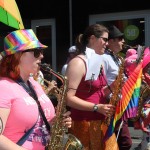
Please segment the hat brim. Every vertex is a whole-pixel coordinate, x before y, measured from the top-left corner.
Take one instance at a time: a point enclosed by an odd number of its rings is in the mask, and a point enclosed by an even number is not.
[[[21,52],[27,50],[37,49],[35,48],[40,49],[45,49],[49,47],[47,46],[42,44],[38,41],[31,41],[33,42],[29,42],[15,47],[7,49],[6,50],[1,52],[1,54],[3,57],[7,55],[11,55],[17,53],[17,52]]]
[[[121,33],[119,34],[114,36],[110,36],[109,39],[113,39],[122,37],[123,39],[124,35],[125,34]]]

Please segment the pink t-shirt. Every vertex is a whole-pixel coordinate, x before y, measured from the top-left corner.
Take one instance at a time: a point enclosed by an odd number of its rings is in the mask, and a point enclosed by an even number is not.
[[[29,150],[44,150],[47,140],[49,140],[49,133],[46,128],[43,120],[40,116],[37,104],[35,100],[24,90],[24,88],[14,81],[7,78],[1,78],[0,81],[0,107],[2,108],[6,108],[10,109],[10,114],[9,114],[3,134],[5,136],[14,142],[17,143],[19,139],[23,136],[26,131],[29,130],[36,122],[36,124],[32,132],[26,141],[23,145],[23,147]],[[37,94],[39,100],[44,112],[47,119],[49,122],[55,115],[55,111],[52,103],[48,97],[47,97],[39,83],[37,82],[32,78],[30,80],[31,84],[32,82],[33,87]]]

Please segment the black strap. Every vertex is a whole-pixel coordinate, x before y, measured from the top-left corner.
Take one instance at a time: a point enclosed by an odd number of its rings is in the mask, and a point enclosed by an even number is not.
[[[109,49],[106,49],[106,53],[110,55],[118,67],[119,65],[120,67],[120,63],[119,59],[115,53]]]
[[[23,78],[18,78],[20,79],[16,80],[17,83],[22,86],[25,90],[36,102],[38,106],[39,111],[44,121],[48,131],[50,131],[50,126],[46,118],[42,108],[39,101],[36,93],[32,85],[29,81],[27,81],[28,83],[28,87],[23,80],[21,79]]]
[[[22,146],[20,145],[24,145],[23,144],[32,132],[32,131],[34,128],[36,124],[36,123],[32,126],[33,127],[29,129],[20,139],[16,144]]]

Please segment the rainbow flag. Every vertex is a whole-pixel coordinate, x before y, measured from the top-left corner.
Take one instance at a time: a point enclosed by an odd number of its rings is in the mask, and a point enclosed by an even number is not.
[[[119,101],[116,107],[116,111],[113,118],[111,120],[110,125],[109,125],[105,135],[104,140],[105,141],[110,137],[111,137],[114,131],[115,126],[118,120],[122,117],[123,121],[124,120],[128,118],[131,118],[136,116],[138,107],[138,102],[140,94],[140,89],[142,77],[142,63],[140,63],[136,68],[132,74],[130,76],[124,85],[122,89],[122,97]]]

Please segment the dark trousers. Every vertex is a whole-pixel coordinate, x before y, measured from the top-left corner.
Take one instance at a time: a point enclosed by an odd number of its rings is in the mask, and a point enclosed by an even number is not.
[[[132,141],[129,130],[128,125],[128,121],[124,121],[121,129],[120,132],[119,131],[119,126],[121,122],[121,121],[119,121],[120,123],[116,126],[115,133],[117,138],[118,131],[119,133],[119,135],[117,141],[119,148],[119,150],[130,150],[130,149],[132,145]]]

